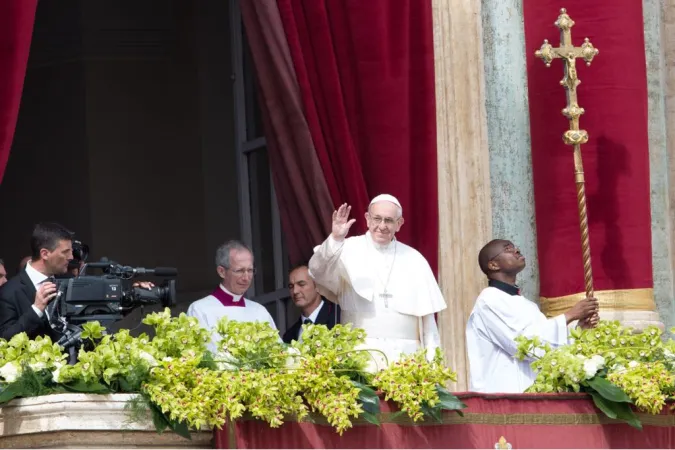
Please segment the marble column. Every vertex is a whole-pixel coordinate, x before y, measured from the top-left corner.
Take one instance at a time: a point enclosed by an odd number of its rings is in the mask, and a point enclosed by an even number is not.
[[[673,302],[674,295],[673,252],[673,224],[673,204],[675,204],[675,174],[672,169],[674,162],[671,156],[674,150],[672,145],[675,121],[675,103],[672,98],[674,78],[673,59],[675,55],[675,0],[643,0],[644,29],[647,70],[649,142],[652,232],[652,253],[654,288],[654,300],[661,319],[667,327],[675,325]],[[671,110],[668,116],[666,112],[667,102]],[[668,96],[667,86],[671,92]]]
[[[465,391],[468,387],[468,363],[466,354],[465,335],[466,323],[477,295],[486,284],[484,275],[480,272],[477,262],[478,251],[491,237],[490,161],[488,152],[483,55],[482,46],[481,0],[432,0],[433,10],[436,86],[439,204],[439,280],[448,308],[439,315],[439,328],[448,366],[457,372],[458,380],[450,389]]]
[[[492,237],[512,240],[527,258],[527,267],[517,278],[524,296],[535,301],[539,298],[539,287],[531,151],[529,113],[527,89],[526,57],[534,58],[534,49],[525,49],[522,0],[482,0],[482,16],[486,104],[491,187],[492,219]]]

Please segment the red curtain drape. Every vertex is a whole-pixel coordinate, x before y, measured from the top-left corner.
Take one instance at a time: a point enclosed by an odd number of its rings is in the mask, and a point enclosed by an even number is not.
[[[16,125],[30,47],[36,8],[38,0],[5,0],[0,3],[0,160],[0,183],[1,183],[7,163]]]
[[[301,96],[276,2],[266,0],[241,0],[240,5],[244,24],[259,83],[259,98],[273,179],[283,228],[291,265],[302,263],[311,257],[313,247],[325,239],[325,230],[329,228],[333,209],[330,194],[317,157],[306,120],[303,114]]]
[[[370,198],[381,193],[388,193],[398,197],[403,206],[406,222],[399,235],[400,240],[418,249],[428,260],[435,272],[437,265],[438,225],[435,94],[431,1],[412,0],[277,0],[303,101],[305,118],[334,204],[349,203],[357,221],[352,230],[352,235],[366,231],[364,215]]]
[[[650,195],[647,111],[647,88],[642,3],[638,1],[608,3],[567,0],[564,5],[575,24],[572,30],[573,44],[580,46],[586,36],[601,51],[588,68],[581,59],[576,65],[581,83],[578,88],[579,104],[585,111],[580,120],[581,128],[588,131],[591,139],[582,148],[585,172],[592,264],[596,290],[652,288]],[[534,54],[546,38],[557,47],[560,33],[553,25],[561,5],[557,0],[526,0],[524,10],[535,204],[541,290],[542,297],[555,297],[584,292],[584,283],[573,165],[572,148],[562,142],[561,135],[568,127],[568,121],[560,112],[566,105],[565,93],[559,82],[563,76],[562,60],[555,60],[549,69]]]

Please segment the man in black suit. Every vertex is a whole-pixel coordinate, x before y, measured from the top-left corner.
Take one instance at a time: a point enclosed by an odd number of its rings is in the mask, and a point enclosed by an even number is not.
[[[293,269],[289,275],[289,289],[294,303],[301,311],[301,317],[295,324],[284,333],[283,340],[286,344],[294,340],[300,340],[302,332],[302,325],[312,323],[325,325],[331,330],[340,320],[340,310],[338,306],[329,301],[323,299],[319,293],[313,279],[309,275],[308,267],[305,265],[300,265]]]
[[[29,338],[33,339],[39,336],[49,336],[54,340],[59,337],[49,326],[47,314],[45,310],[48,304],[57,294],[57,287],[53,281],[55,275],[66,274],[69,261],[73,258],[72,251],[72,233],[61,225],[50,223],[41,223],[34,228],[31,240],[31,259],[20,273],[8,281],[0,290],[0,338],[9,339],[22,332],[26,332]]]

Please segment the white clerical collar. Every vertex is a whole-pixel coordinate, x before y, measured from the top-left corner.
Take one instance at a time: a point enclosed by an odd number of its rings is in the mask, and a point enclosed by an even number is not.
[[[233,297],[233,301],[236,302],[242,301],[243,295],[240,295],[234,294],[231,292],[221,284],[219,284],[219,286],[224,292]]]
[[[377,251],[387,251],[394,248],[395,244],[395,236],[389,243],[385,244],[379,244],[375,242],[370,231],[366,231],[366,237]]]
[[[305,317],[305,316],[301,314],[301,322],[303,322],[307,319],[311,320],[312,323],[316,323],[316,320],[321,309],[324,304],[324,303],[323,299],[321,302],[310,315],[309,317]]]
[[[26,265],[25,270],[31,281],[34,285],[36,289],[42,283],[49,277],[40,272],[32,267],[32,266],[29,260]]]

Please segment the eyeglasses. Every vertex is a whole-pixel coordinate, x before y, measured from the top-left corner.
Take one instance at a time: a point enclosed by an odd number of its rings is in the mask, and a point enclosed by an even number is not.
[[[388,217],[372,216],[369,215],[369,220],[371,221],[376,225],[380,225],[383,221],[386,226],[390,227],[394,225],[399,219],[398,218],[396,219]]]
[[[492,261],[502,254],[505,253],[515,253],[519,252],[519,248],[514,245],[508,245],[500,252],[496,254],[496,255],[489,259],[489,261]]]
[[[256,270],[255,268],[245,269],[241,268],[243,269],[238,269],[234,270],[230,269],[225,270],[229,270],[233,273],[238,277],[242,277],[246,274],[252,276],[256,274]]]

